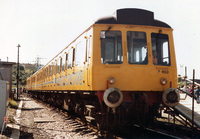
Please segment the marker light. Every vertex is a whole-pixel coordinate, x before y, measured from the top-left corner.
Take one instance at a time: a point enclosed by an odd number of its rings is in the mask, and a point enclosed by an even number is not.
[[[110,78],[108,79],[110,80],[108,80],[110,84],[114,84],[115,83],[115,79],[112,77]]]
[[[160,79],[162,80],[160,80],[162,85],[166,85],[167,83],[167,79],[163,78]]]

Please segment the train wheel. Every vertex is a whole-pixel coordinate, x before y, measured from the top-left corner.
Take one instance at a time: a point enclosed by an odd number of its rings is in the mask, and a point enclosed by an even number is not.
[[[133,116],[134,118],[135,116],[135,119],[130,117],[129,120],[132,122],[127,121],[129,122],[127,123],[132,123],[130,122],[136,123],[140,125],[140,126],[144,126],[145,128],[146,122],[146,117],[149,110],[148,102],[148,98],[146,94],[147,93],[133,93],[132,96],[133,101],[132,106],[132,110],[130,111],[131,113],[129,114]]]
[[[105,130],[110,130],[111,129],[112,130],[115,126],[116,128],[117,119],[116,108],[109,108],[108,106],[107,110],[106,119],[106,127],[107,129]]]
[[[106,129],[106,114],[101,112],[99,112],[95,114],[95,117],[98,130],[99,131],[101,132]]]

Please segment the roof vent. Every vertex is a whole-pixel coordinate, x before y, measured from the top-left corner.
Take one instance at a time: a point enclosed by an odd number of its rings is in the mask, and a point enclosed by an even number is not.
[[[102,18],[96,21],[95,24],[124,24],[141,25],[156,26],[160,27],[164,27],[171,28],[169,25],[161,21],[155,20],[154,17],[154,13],[150,11],[141,9],[131,8],[127,8],[129,9],[121,9],[117,10],[117,17],[112,17]]]
[[[150,11],[139,9],[121,9],[117,10],[117,20],[118,24],[129,24],[142,25],[146,25],[153,24],[154,20],[154,13]]]

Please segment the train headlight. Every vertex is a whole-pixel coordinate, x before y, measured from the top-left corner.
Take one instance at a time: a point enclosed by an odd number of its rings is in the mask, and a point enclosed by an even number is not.
[[[172,88],[169,88],[165,90],[162,96],[163,103],[167,106],[172,107],[176,106],[176,104],[177,106],[180,100],[180,95],[176,89]]]
[[[112,77],[110,78],[108,79],[110,80],[108,80],[110,84],[114,84],[115,83],[115,79]]]
[[[167,83],[167,79],[163,78],[162,77],[160,81],[162,85],[166,85]]]
[[[108,88],[104,93],[103,97],[105,104],[109,107],[113,108],[117,107],[122,103],[123,99],[123,95],[121,91],[117,88],[111,87],[112,88]]]

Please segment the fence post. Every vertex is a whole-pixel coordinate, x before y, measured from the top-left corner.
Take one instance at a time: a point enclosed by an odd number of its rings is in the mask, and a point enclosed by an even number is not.
[[[195,69],[193,69],[193,80],[192,93],[192,131],[194,128],[194,84],[195,80],[194,82],[195,78]]]

